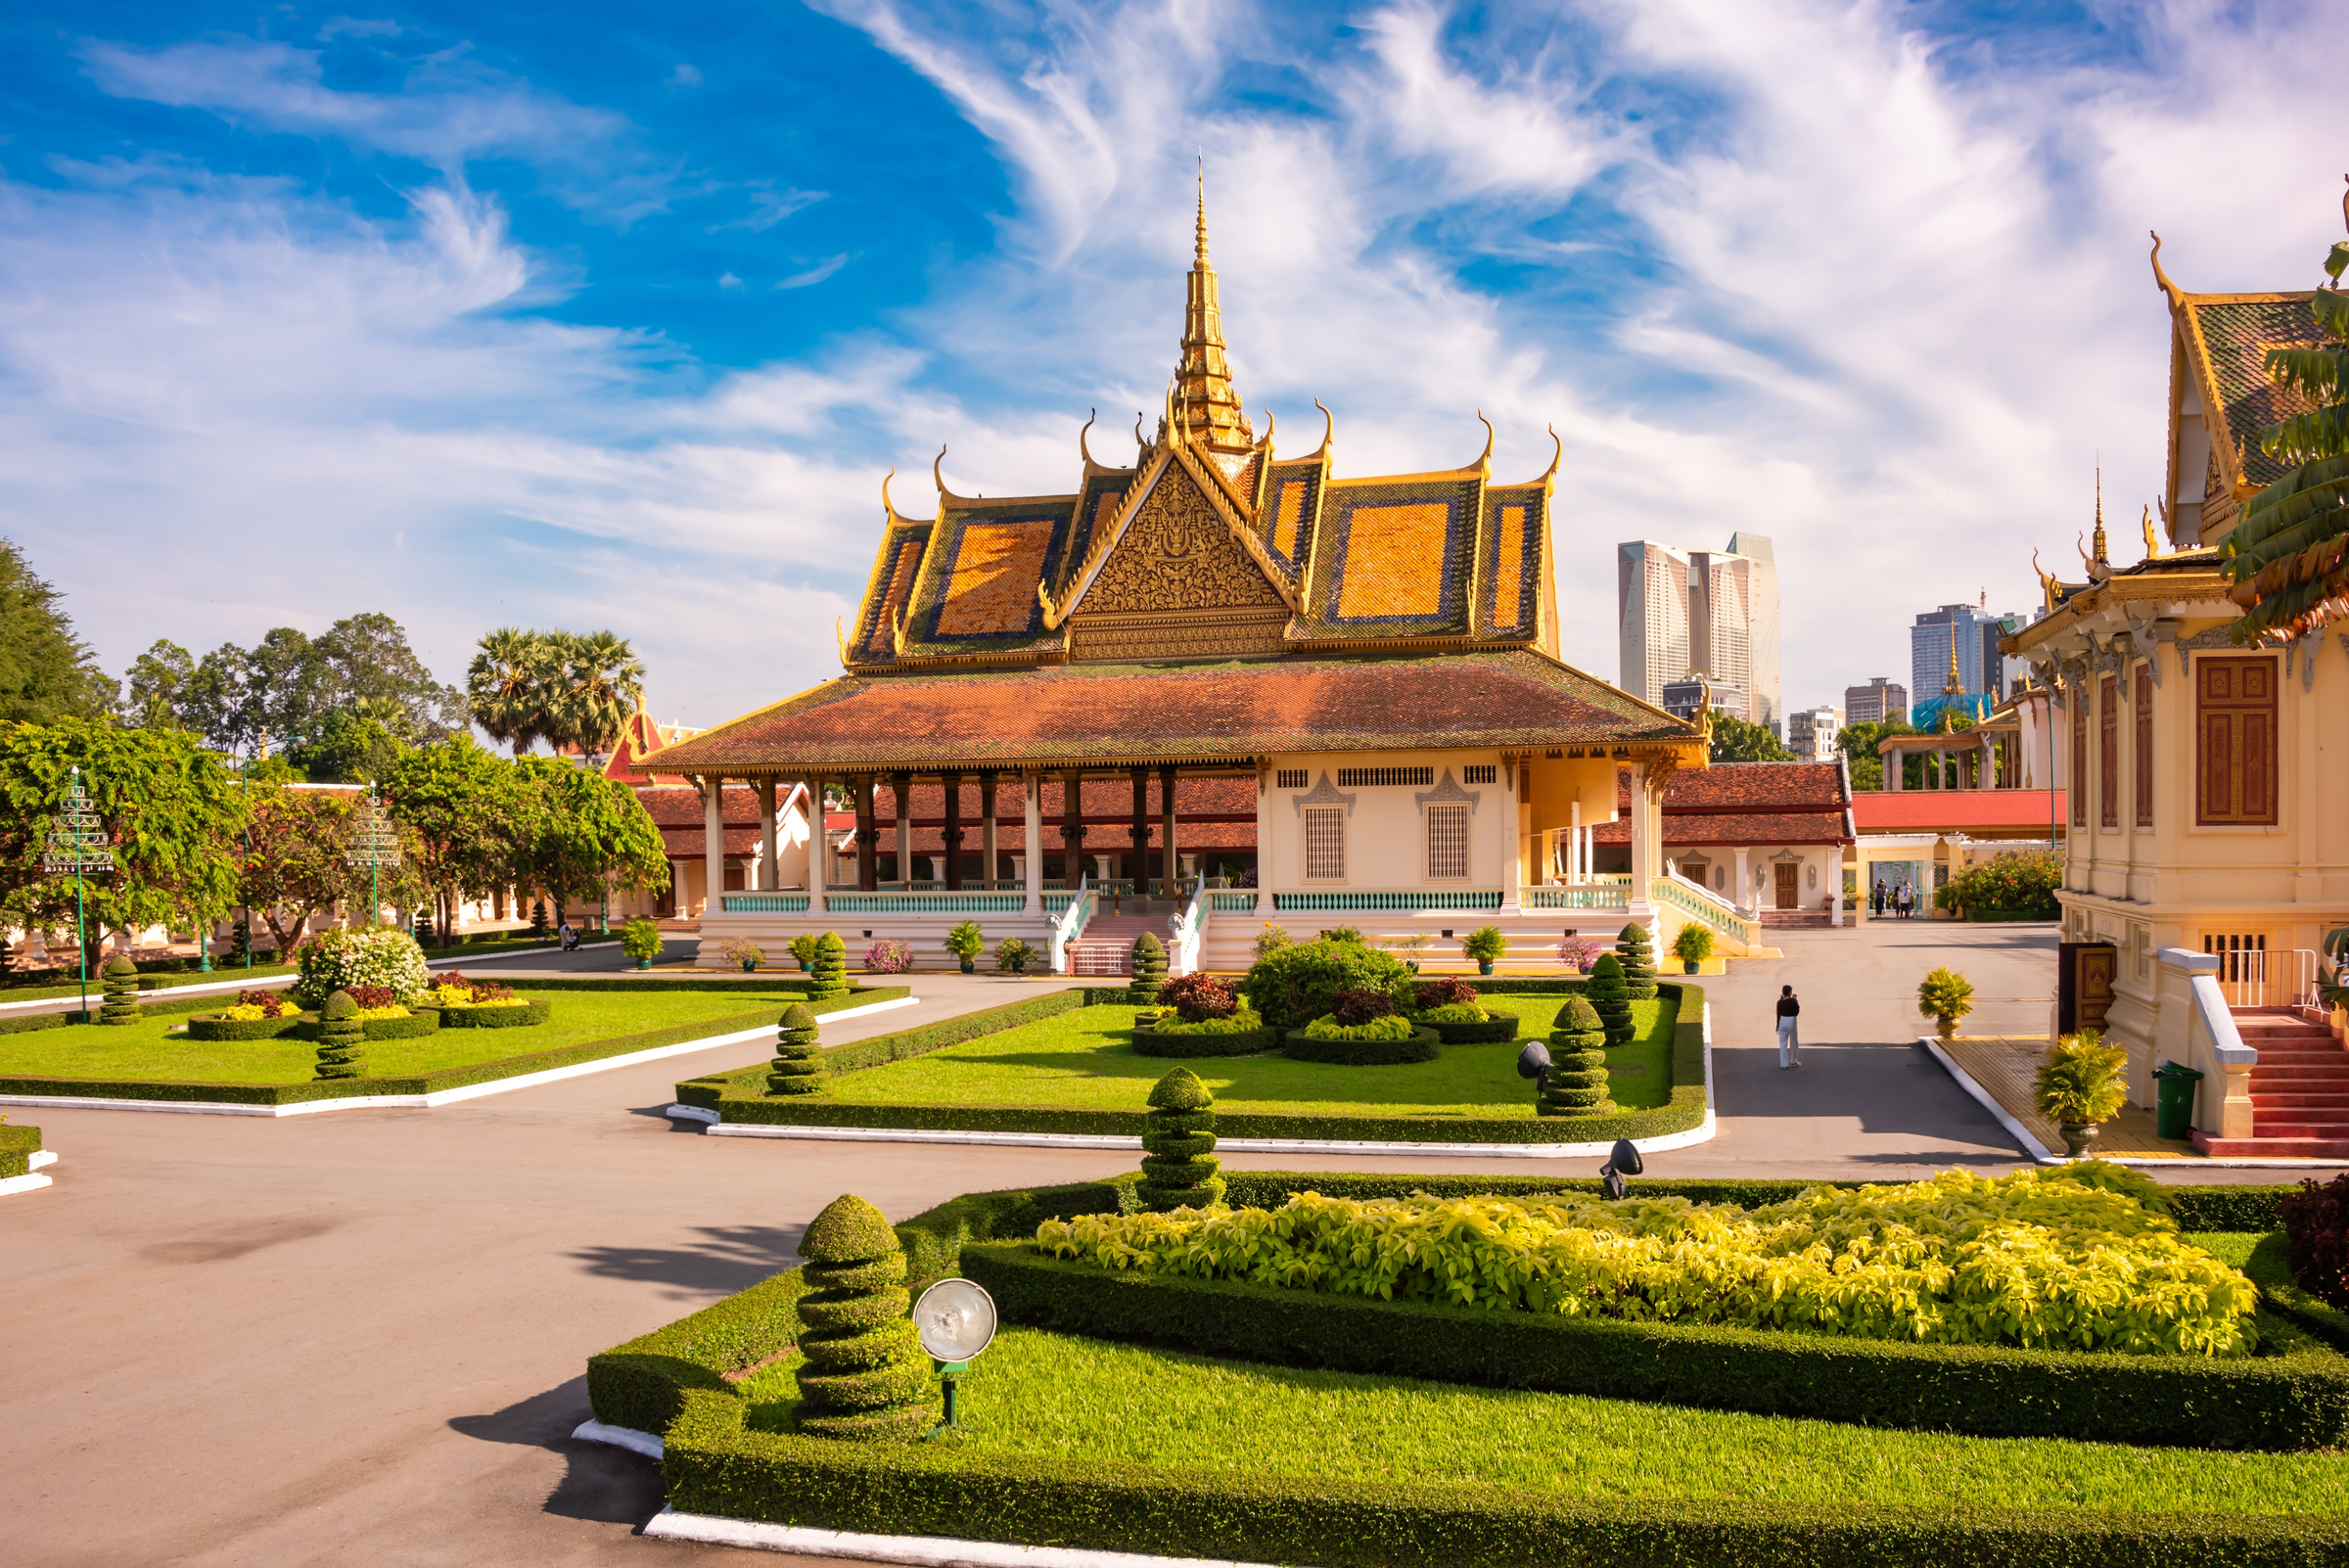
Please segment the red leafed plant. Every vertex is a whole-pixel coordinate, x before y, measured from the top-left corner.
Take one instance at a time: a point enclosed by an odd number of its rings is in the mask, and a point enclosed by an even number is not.
[[[2286,1234],[2288,1266],[2300,1286],[2336,1309],[2349,1313],[2349,1175],[2341,1175],[2324,1186],[2311,1177],[2303,1180],[2300,1193],[2283,1197],[2277,1206]]]
[[[1157,998],[1160,1003],[1173,1006],[1184,1021],[1198,1023],[1231,1016],[1237,1009],[1238,995],[1228,984],[1210,975],[1195,972],[1168,982],[1161,989]]]
[[[1418,1009],[1423,1012],[1436,1007],[1459,1004],[1475,1004],[1479,994],[1472,986],[1456,978],[1444,977],[1422,982],[1416,988],[1415,998]]]
[[[240,991],[238,997],[238,1006],[256,1006],[262,1009],[264,1018],[273,1019],[283,1016],[295,1010],[280,992],[272,990]]]
[[[1338,992],[1334,999],[1334,1015],[1338,1024],[1346,1026],[1359,1026],[1392,1014],[1396,1011],[1392,994],[1380,990],[1361,989]]]
[[[396,992],[389,986],[346,986],[345,991],[355,1004],[362,1009],[372,1009],[394,1005],[398,999]]]

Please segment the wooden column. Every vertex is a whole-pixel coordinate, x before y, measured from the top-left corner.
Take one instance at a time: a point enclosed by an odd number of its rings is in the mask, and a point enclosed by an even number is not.
[[[1042,850],[1040,774],[1022,774],[1024,848],[1023,877],[1025,898],[1024,912],[1031,914],[1041,913]]]
[[[715,915],[722,912],[724,857],[722,807],[722,778],[705,774],[703,781],[705,801],[705,885],[704,913]]]
[[[981,772],[981,791],[983,864],[982,888],[990,892],[996,889],[999,877],[997,831],[997,796],[998,776],[990,769]]]
[[[760,890],[770,890],[780,887],[777,837],[777,781],[770,777],[760,781],[755,785],[760,815],[760,857],[757,885]]]
[[[1161,800],[1163,853],[1163,876],[1172,897],[1179,874],[1179,861],[1177,853],[1177,818],[1175,799],[1176,770],[1170,765],[1159,769]]]
[[[852,781],[855,791],[857,875],[856,884],[860,891],[873,892],[877,886],[877,818],[873,798],[877,783],[874,775],[859,775]]]
[[[1136,898],[1147,897],[1149,876],[1149,831],[1147,795],[1148,773],[1147,768],[1135,767],[1130,770],[1131,792],[1131,820],[1129,832],[1132,851],[1127,879],[1134,881]]]
[[[1072,770],[1063,775],[1063,809],[1062,832],[1064,844],[1064,881],[1069,889],[1075,890],[1082,876],[1082,846],[1085,834],[1082,805],[1082,777],[1080,771]]]
[[[942,836],[944,851],[944,883],[946,891],[959,891],[962,887],[962,871],[960,857],[960,847],[963,836],[960,790],[961,776],[957,771],[941,774],[944,791],[944,821]]]
[[[898,883],[909,890],[913,878],[911,864],[910,774],[900,771],[892,775],[891,782],[895,800],[896,853]]]

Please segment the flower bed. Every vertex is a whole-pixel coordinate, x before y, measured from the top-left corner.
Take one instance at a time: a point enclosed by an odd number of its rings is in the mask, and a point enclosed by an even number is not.
[[[546,1023],[552,1003],[537,999],[511,998],[507,999],[444,1007],[440,1015],[441,1027],[486,1029],[529,1027]]]
[[[1267,1027],[1253,1010],[1241,1008],[1225,1016],[1192,1021],[1174,1015],[1151,1018],[1147,1010],[1137,1020],[1133,1034],[1133,1048],[1138,1054],[1163,1058],[1193,1058],[1242,1056],[1271,1050],[1280,1044],[1280,1032]]]

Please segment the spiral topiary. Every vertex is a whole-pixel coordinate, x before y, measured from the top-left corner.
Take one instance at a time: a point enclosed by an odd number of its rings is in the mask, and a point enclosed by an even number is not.
[[[137,1022],[140,1014],[137,998],[137,968],[128,957],[116,953],[101,967],[100,976],[104,992],[104,1000],[97,1022],[108,1025],[128,1025]]]
[[[1658,993],[1657,972],[1652,944],[1644,927],[1635,922],[1627,925],[1619,935],[1615,950],[1630,1000],[1654,999]]]
[[[1162,1213],[1181,1208],[1201,1208],[1221,1202],[1227,1184],[1218,1174],[1221,1162],[1211,1155],[1218,1141],[1214,1131],[1213,1094],[1188,1068],[1175,1068],[1159,1081],[1148,1097],[1149,1112],[1142,1137],[1145,1153],[1134,1194],[1145,1209]]]
[[[776,1048],[767,1079],[767,1095],[811,1094],[820,1089],[828,1070],[818,1047],[818,1025],[815,1017],[806,1006],[795,1003],[784,1011],[779,1020]]]
[[[365,1076],[364,1056],[365,1023],[355,1015],[360,1011],[357,1003],[345,991],[337,991],[327,997],[322,1012],[322,1024],[315,1075],[316,1080],[356,1079]]]
[[[824,1209],[808,1226],[800,1243],[806,1292],[796,1304],[804,1329],[798,1344],[806,1361],[796,1374],[802,1397],[800,1429],[813,1436],[859,1441],[907,1441],[932,1427],[931,1374],[908,1314],[907,1262],[898,1239],[880,1211],[858,1195],[843,1194]]]
[[[1598,1014],[1589,1001],[1578,996],[1569,998],[1558,1014],[1550,1042],[1551,1066],[1542,1075],[1537,1111],[1542,1116],[1588,1115],[1616,1109],[1607,1094],[1608,1074],[1604,1065],[1604,1036]]]
[[[1134,1005],[1153,1005],[1166,979],[1168,964],[1164,946],[1154,935],[1145,932],[1136,938],[1131,950],[1131,981],[1127,999]]]
[[[1609,1047],[1629,1043],[1635,1036],[1628,986],[1623,968],[1616,954],[1604,953],[1595,961],[1588,981],[1585,994],[1589,1003],[1595,1011]]]
[[[846,945],[836,932],[826,931],[818,941],[810,969],[810,985],[808,995],[810,1000],[830,999],[847,995],[850,990],[846,974]]]

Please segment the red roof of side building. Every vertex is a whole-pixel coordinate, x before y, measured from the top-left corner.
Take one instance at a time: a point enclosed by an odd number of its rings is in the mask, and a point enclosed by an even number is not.
[[[1855,816],[1861,833],[2048,829],[2051,821],[2061,827],[2065,806],[2063,790],[1905,790],[1858,793],[1854,801]]]
[[[1718,763],[1702,770],[1674,772],[1667,784],[1664,806],[1665,846],[1824,845],[1850,843],[1853,837],[1842,766],[1838,763]],[[1622,845],[1630,843],[1629,791],[1619,784],[1619,820],[1595,828],[1597,844]]]

